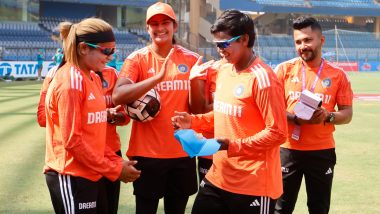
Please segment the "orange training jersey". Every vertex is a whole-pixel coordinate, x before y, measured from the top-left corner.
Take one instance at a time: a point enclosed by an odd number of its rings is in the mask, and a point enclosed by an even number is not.
[[[115,107],[112,101],[112,93],[118,77],[117,70],[111,67],[107,66],[101,71],[104,79],[104,82],[102,82],[102,86],[104,97],[106,104],[106,108],[111,108]],[[117,126],[112,124],[107,123],[107,132],[106,136],[107,140],[107,145],[115,152],[119,151],[121,147],[119,134],[117,132]],[[129,121],[129,118],[127,118],[127,121]]]
[[[282,194],[282,184],[279,145],[283,143],[286,137],[287,127],[285,109],[285,104],[276,98],[282,96],[283,90],[273,71],[258,58],[246,70],[239,73],[235,72],[232,64],[226,64],[221,67],[218,73],[214,103],[214,114],[205,114],[210,116],[214,115],[214,123],[215,137],[220,138],[224,137],[230,139],[228,151],[220,151],[213,155],[213,164],[206,177],[211,183],[220,188],[227,191],[239,194],[259,196],[266,196],[276,199]],[[205,115],[194,116],[192,123],[193,128],[202,126],[213,119],[205,120]]]
[[[122,166],[122,160],[112,156],[106,148],[106,128],[107,118],[106,107],[100,85],[100,81],[95,74],[91,74],[91,78],[86,75],[81,71],[67,63],[58,70],[48,89],[46,96],[45,110],[47,115],[45,171],[51,169],[63,174],[81,177],[94,181],[99,180],[103,175],[111,180],[115,180],[119,177]],[[114,161],[111,161],[103,156],[109,156]]]
[[[335,105],[352,105],[353,95],[350,82],[347,76],[343,70],[335,66],[330,62],[326,60],[323,60],[323,68],[315,88],[314,93],[322,98],[322,106],[330,112],[334,112]],[[335,148],[335,142],[333,137],[333,133],[335,129],[334,125],[329,123],[321,124],[305,124],[301,126],[300,140],[296,141],[291,138],[292,133],[294,129],[294,125],[289,122],[288,138],[286,142],[282,147],[299,150],[320,150],[324,149]],[[299,100],[302,89],[302,61],[299,57],[280,64],[276,69],[276,73],[280,81],[284,84],[285,92],[285,100],[288,113],[294,113],[293,109]],[[319,66],[311,69],[305,67],[306,89],[310,90],[319,70]]]
[[[155,119],[147,122],[141,122],[133,121],[129,147],[127,153],[128,156],[141,156],[155,158],[175,158],[188,156],[183,150],[179,142],[174,139],[174,130],[170,119],[174,115],[174,111],[189,111],[189,85],[190,87],[189,76],[190,70],[200,56],[180,46],[174,45],[174,52],[167,64],[167,73],[163,80],[154,87],[160,95],[161,108],[160,112]],[[150,47],[145,47],[129,55],[125,61],[120,74],[120,78],[127,78],[136,83],[149,78],[153,76],[160,71],[162,65],[165,59],[160,57],[153,52]]]
[[[46,93],[50,84],[50,83],[56,72],[58,68],[58,66],[55,66],[51,68],[46,75],[40,92],[40,99],[38,104],[37,115],[37,122],[39,123],[40,127],[46,127],[46,120],[45,107],[45,103]]]
[[[214,63],[217,65],[210,67],[207,71],[205,82],[205,99],[207,99],[208,103],[212,104],[214,100],[214,96],[216,89],[216,80],[218,72],[219,65],[220,67],[221,60],[218,61]],[[214,138],[214,131],[213,129],[209,131],[203,131],[202,134],[205,138]],[[212,155],[208,156],[202,156],[202,158],[211,159],[212,159]]]
[[[214,101],[214,97],[216,89],[216,80],[218,72],[218,67],[212,67],[207,70],[207,73],[205,77],[205,98],[211,105]],[[206,131],[202,132],[202,135],[207,138],[213,138],[214,136],[214,130],[210,130],[212,131]],[[218,61],[214,63],[218,63],[221,61]]]

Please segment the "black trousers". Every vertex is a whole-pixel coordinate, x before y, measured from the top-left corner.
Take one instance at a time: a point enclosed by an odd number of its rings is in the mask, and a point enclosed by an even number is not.
[[[198,157],[198,163],[197,167],[198,169],[198,174],[199,182],[201,182],[204,178],[208,171],[212,165],[212,159],[202,158],[203,157]]]
[[[103,204],[104,201],[98,201],[98,194],[105,194],[103,191],[105,190],[104,183],[102,179],[96,182],[89,180],[84,178],[67,175],[62,175],[54,171],[48,171],[45,175],[47,185],[49,189],[50,194],[55,213],[60,214],[76,213],[91,214],[101,213],[103,212],[98,210],[100,207],[107,208],[107,204]]]
[[[101,179],[103,179],[105,186],[105,190],[106,194],[104,195],[102,194],[98,195],[100,196],[99,200],[106,200],[108,209],[107,212],[107,214],[117,214],[118,210],[119,201],[120,189],[120,184],[121,184],[119,180],[113,181],[108,180],[108,179],[104,177]],[[119,156],[122,157],[121,151],[120,150],[115,153]],[[106,199],[102,198],[105,197]]]
[[[196,163],[195,158],[184,157],[182,158],[173,158],[165,159],[141,157],[132,157],[133,160],[137,160],[136,168],[141,170],[141,175],[137,180],[133,182],[134,192],[136,199],[136,214],[151,214],[156,213],[160,198],[164,197],[164,205],[165,213],[170,214],[184,214],[189,196],[197,192],[197,188]]]
[[[208,214],[212,213],[225,214],[233,214],[237,213],[242,214],[273,214],[276,200],[270,198],[265,196],[255,196],[238,194],[226,191],[215,186],[206,179],[203,179],[201,182],[199,191],[194,202],[192,210],[192,214]]]
[[[320,150],[314,151],[303,151],[281,148],[280,152],[281,158],[282,171],[284,191],[283,195],[278,200],[275,209],[275,214],[289,214],[293,212],[297,200],[298,194],[302,181],[303,177],[305,178],[305,182],[307,195],[307,205],[310,214],[326,214],[329,212],[334,169],[336,162],[336,158],[335,149]]]

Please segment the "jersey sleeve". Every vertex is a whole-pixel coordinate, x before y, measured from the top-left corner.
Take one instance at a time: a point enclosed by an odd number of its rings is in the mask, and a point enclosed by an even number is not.
[[[253,97],[262,116],[265,127],[263,130],[249,137],[232,140],[229,145],[228,154],[230,156],[253,155],[258,150],[268,150],[280,145],[285,141],[287,134],[287,124],[285,110],[285,102],[279,102],[284,95],[283,89],[280,84],[275,75],[271,70],[267,71],[262,72],[254,79],[252,91]]]
[[[122,167],[122,158],[119,161],[111,160],[103,155],[99,155],[83,140],[82,135],[81,113],[83,109],[81,103],[82,103],[83,95],[79,90],[71,89],[64,89],[58,96],[58,102],[59,120],[63,142],[66,150],[79,162],[91,169],[98,172],[111,180],[115,180],[119,177]]]
[[[41,91],[40,96],[40,98],[37,109],[37,121],[40,127],[46,127],[46,122],[45,105],[46,91]]]
[[[129,79],[134,82],[138,82],[137,81],[139,78],[139,73],[140,67],[138,62],[136,59],[137,55],[136,57],[130,59],[130,58],[125,59],[119,75],[120,78],[125,78]]]
[[[215,112],[211,111],[210,112],[203,114],[192,115],[192,121],[191,128],[195,131],[200,133],[205,132],[209,132],[214,131],[214,113]]]
[[[283,63],[282,63],[278,65],[277,65],[274,70],[273,70],[277,77],[277,78],[280,82],[280,83],[284,82],[284,67],[285,67]]]
[[[353,97],[353,92],[351,86],[351,82],[350,84],[349,78],[345,72],[343,71],[341,78],[341,80],[342,80],[337,92],[337,97],[336,97],[338,106],[339,105],[343,105],[350,106],[352,105]]]
[[[40,97],[37,109],[37,121],[40,127],[46,127],[46,122],[45,105],[45,101],[47,90],[51,80],[51,78],[47,75],[45,79],[44,80],[40,93]],[[50,71],[49,72],[50,74]]]

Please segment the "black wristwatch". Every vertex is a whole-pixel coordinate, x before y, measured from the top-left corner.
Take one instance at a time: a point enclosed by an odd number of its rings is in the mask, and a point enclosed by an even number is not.
[[[333,123],[335,119],[335,114],[332,112],[330,112],[325,122],[329,123]]]
[[[298,122],[297,118],[298,118],[295,114],[293,118],[293,123],[298,126],[302,125]]]

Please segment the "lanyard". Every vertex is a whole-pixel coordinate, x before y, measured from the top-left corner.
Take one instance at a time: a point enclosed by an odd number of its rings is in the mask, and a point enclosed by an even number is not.
[[[314,81],[310,90],[310,91],[314,93],[315,88],[321,73],[323,68],[324,61],[323,57],[322,60],[318,70],[317,75]],[[303,63],[302,64],[302,91],[306,89],[306,80],[305,67]]]
[[[318,70],[317,75],[314,81],[310,90],[310,91],[314,93],[315,88],[321,73],[323,68],[324,61],[323,57],[322,60]],[[295,125],[294,129],[291,136],[295,141],[298,141],[300,137],[301,132],[301,128],[299,125]],[[302,91],[306,89],[306,76],[305,67],[303,63],[302,64],[302,70],[301,68],[302,74]]]

